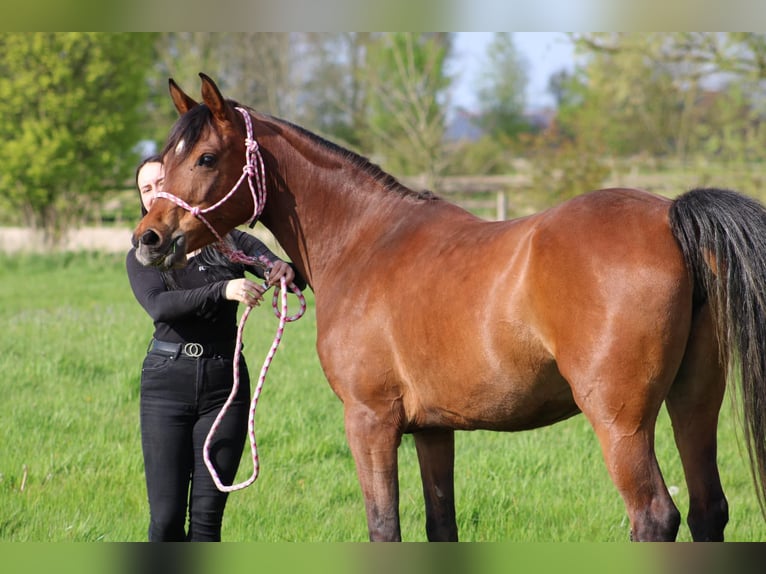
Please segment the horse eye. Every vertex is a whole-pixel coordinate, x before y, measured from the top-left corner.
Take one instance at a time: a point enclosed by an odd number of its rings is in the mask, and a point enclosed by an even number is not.
[[[211,167],[215,164],[216,160],[216,156],[212,154],[207,153],[200,156],[196,165],[204,167]]]

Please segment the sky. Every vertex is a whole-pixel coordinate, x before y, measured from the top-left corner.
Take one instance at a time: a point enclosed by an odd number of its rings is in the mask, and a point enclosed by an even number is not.
[[[562,32],[512,32],[514,43],[527,62],[529,78],[527,93],[527,100],[529,108],[537,108],[554,105],[553,98],[547,91],[548,80],[552,74],[564,68],[571,70],[575,63],[573,48],[566,34]],[[486,59],[486,50],[493,37],[493,32],[458,32],[456,36],[454,49],[457,57],[455,90],[453,94],[453,106],[473,109],[475,102],[473,86]]]

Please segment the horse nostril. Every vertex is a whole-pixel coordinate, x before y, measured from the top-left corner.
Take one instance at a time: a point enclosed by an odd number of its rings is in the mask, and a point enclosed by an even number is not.
[[[142,233],[141,239],[141,243],[147,246],[157,246],[160,242],[160,237],[154,230],[150,229]]]

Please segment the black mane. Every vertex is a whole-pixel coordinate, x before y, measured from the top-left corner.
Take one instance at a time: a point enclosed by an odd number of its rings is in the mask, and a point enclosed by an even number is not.
[[[418,199],[439,199],[436,195],[430,191],[425,190],[418,192],[403,185],[393,176],[365,157],[324,138],[300,126],[280,118],[268,116],[274,122],[287,126],[292,130],[309,139],[313,142],[338,155],[366,173],[376,181],[383,185],[385,189],[397,192],[403,195],[414,197]]]

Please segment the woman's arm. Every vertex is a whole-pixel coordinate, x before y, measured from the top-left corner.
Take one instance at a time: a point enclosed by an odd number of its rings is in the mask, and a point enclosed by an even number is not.
[[[126,258],[126,267],[131,287],[137,300],[153,320],[165,322],[193,315],[203,318],[210,318],[216,311],[218,303],[225,298],[225,288],[228,281],[221,281],[210,283],[198,288],[173,290],[168,290],[162,277],[161,273],[158,269],[141,265],[135,258],[135,251],[131,249]]]

